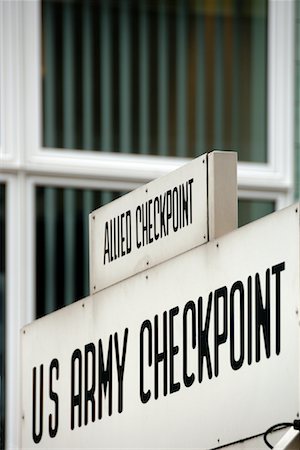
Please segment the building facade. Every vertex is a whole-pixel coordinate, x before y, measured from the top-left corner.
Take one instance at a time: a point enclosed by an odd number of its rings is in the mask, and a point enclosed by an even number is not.
[[[88,215],[92,210],[137,187],[180,166],[190,159],[213,149],[238,151],[239,221],[241,225],[292,203],[299,195],[299,99],[298,2],[292,0],[56,0],[6,1],[0,2],[0,341],[0,390],[1,448],[18,448],[21,418],[19,396],[20,361],[19,330],[23,325],[89,294],[88,260]]]

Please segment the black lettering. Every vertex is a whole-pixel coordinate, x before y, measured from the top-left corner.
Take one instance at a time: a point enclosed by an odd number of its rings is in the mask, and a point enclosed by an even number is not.
[[[141,223],[141,208],[139,205],[136,209],[136,243],[138,250],[141,246],[141,242],[139,238],[138,228],[138,224]],[[139,214],[139,218],[138,220],[138,216]]]
[[[216,290],[214,296],[214,342],[215,346],[214,346],[215,372],[216,378],[219,374],[219,347],[226,342],[228,333],[228,322],[227,315],[228,317],[227,304],[228,303],[227,296],[227,289],[225,286]],[[224,312],[223,317],[223,330],[224,331],[220,332],[219,321],[219,300],[223,297],[223,308]]]
[[[248,301],[248,364],[251,365],[252,361],[252,278],[253,277],[249,276],[247,281]]]
[[[80,350],[76,349],[72,354],[71,363],[71,429],[73,430],[75,426],[75,407],[78,407],[78,426],[81,427],[82,421],[82,355]],[[77,383],[78,385],[77,392],[75,395],[75,373],[77,371]],[[75,366],[76,366],[77,364],[77,370]]]
[[[126,252],[128,255],[131,251],[132,247],[132,243],[131,234],[132,236],[131,227],[131,213],[129,209],[126,213]]]
[[[118,243],[120,239],[120,235],[117,232],[117,221],[115,216],[113,219],[113,239],[112,237],[113,248],[114,260],[116,260],[120,255],[118,252],[119,245]]]
[[[117,237],[118,235],[117,244],[117,254],[119,258],[120,256],[120,231],[121,233],[120,228],[120,217],[118,214],[117,219]]]
[[[103,405],[103,390],[106,398],[108,390],[108,411],[109,417],[112,413],[112,337],[110,334],[108,349],[106,364],[106,369],[104,363],[104,359],[102,343],[101,338],[98,343],[99,351],[99,378],[98,401],[98,419],[102,419]]]
[[[170,378],[170,393],[173,393],[179,391],[180,387],[180,382],[174,382],[174,356],[179,353],[179,348],[176,344],[174,347],[174,316],[178,314],[179,312],[179,307],[173,307],[169,312],[169,350],[170,358],[169,362]]]
[[[280,352],[281,348],[281,328],[280,324],[281,320],[281,285],[280,274],[284,269],[285,271],[285,262],[276,265],[272,267],[272,273],[276,278],[275,282],[276,290],[276,352],[277,356]]]
[[[188,375],[187,370],[188,363],[187,362],[187,356],[188,352],[187,347],[187,317],[189,310],[191,314],[191,321],[192,327],[191,331],[192,341],[192,348],[195,349],[196,345],[196,310],[194,301],[190,301],[184,306],[183,317],[183,377],[184,383],[186,387],[190,387],[193,383],[195,379],[194,372]]]
[[[124,256],[125,254],[124,244],[125,240],[124,231],[124,223],[125,213],[122,213],[121,216],[120,220],[121,224],[121,256]]]
[[[179,221],[179,227],[181,230],[182,226],[182,218],[183,214],[182,201],[182,185],[179,185],[179,205],[178,209]]]
[[[212,377],[212,367],[210,355],[209,342],[208,335],[211,315],[212,303],[212,291],[209,295],[208,303],[206,312],[205,325],[203,330],[203,301],[202,297],[199,297],[198,302],[198,329],[199,327],[198,336],[198,378],[200,384],[203,378],[203,361],[204,357],[206,358],[207,370],[209,379],[213,378]]]
[[[151,396],[151,392],[149,388],[146,393],[144,390],[144,332],[147,328],[148,332],[148,366],[151,367],[152,365],[152,326],[150,320],[145,320],[142,324],[140,332],[140,398],[143,403],[147,403]]]
[[[175,233],[178,229],[179,221],[179,214],[178,195],[178,189],[176,186],[173,190],[172,204],[173,214],[173,229]]]
[[[189,221],[188,216],[189,218],[188,211],[188,194],[185,190],[185,187],[183,183],[182,186],[182,227],[185,227],[185,225],[188,225]],[[186,182],[186,190],[187,188],[188,182]]]
[[[143,241],[143,245],[144,247],[147,243],[148,245],[148,232],[147,228],[148,218],[148,214],[147,205],[146,207],[143,203],[142,205],[142,223]]]
[[[190,210],[189,208],[190,214],[190,218],[189,222],[191,225],[192,221],[192,184],[194,180],[193,179],[192,177],[188,182],[189,184],[189,192],[190,206]]]
[[[119,334],[115,333],[114,337],[116,356],[116,361],[118,377],[118,411],[120,414],[123,410],[123,381],[125,365],[126,352],[127,348],[128,331],[127,327],[124,332],[124,336],[122,354],[122,359],[120,364],[120,360],[119,348],[118,339],[118,335]]]
[[[110,243],[109,247],[110,255],[110,262],[114,260],[113,247],[113,233],[112,220],[110,220]]]
[[[151,221],[151,217],[150,208],[153,201],[152,199],[149,199],[148,204],[148,242],[151,243],[153,242],[153,236],[151,231],[153,227],[153,225]]]
[[[88,415],[88,404],[91,403],[91,418],[93,423],[95,420],[95,386],[96,372],[95,349],[95,345],[92,343],[88,343],[90,344],[85,345],[85,386],[84,393],[85,391],[84,398],[84,422],[86,426],[89,420]],[[89,379],[91,379],[91,385],[89,388]],[[91,364],[89,363],[89,359],[91,359]]]
[[[230,355],[231,367],[235,370],[240,369],[243,363],[245,354],[245,346],[244,337],[245,325],[244,302],[244,289],[242,281],[238,281],[233,284],[230,293]],[[236,292],[239,292],[240,314],[240,355],[238,359],[235,359],[235,323],[234,319],[235,315],[234,307],[235,295]]]
[[[158,240],[159,238],[159,233],[157,232],[156,221],[156,217],[159,216],[159,198],[157,197],[155,197],[154,202],[153,209],[154,207],[154,236],[155,240]]]
[[[265,307],[263,306],[260,280],[258,272],[255,276],[255,290],[256,312],[256,362],[260,361],[261,355],[261,345],[260,332],[262,328],[265,345],[266,355],[268,359],[270,356],[270,269],[267,269],[266,273],[265,282]]]
[[[166,201],[166,193],[165,193],[162,200],[162,195],[160,195],[160,237],[163,237],[167,235],[168,234],[166,228],[165,208],[166,204],[165,199]]]
[[[51,438],[55,437],[57,433],[59,424],[59,400],[58,395],[57,393],[53,391],[53,371],[55,368],[56,372],[56,380],[60,379],[59,378],[59,363],[57,359],[53,359],[51,362],[49,369],[49,397],[54,403],[55,408],[54,411],[54,421],[51,413],[49,416],[49,434]]]
[[[39,380],[40,378],[39,389],[39,432],[36,431],[37,404],[37,398],[36,400],[37,394],[36,392],[37,388],[37,370],[35,366],[33,369],[33,403],[32,408],[33,412],[32,425],[32,432],[33,440],[36,444],[40,442],[42,438],[43,432],[43,387],[44,381],[43,372],[44,374],[43,367],[43,363],[40,366],[40,375]]]
[[[168,395],[167,394],[167,313],[168,312],[164,311],[163,316],[163,351],[159,354],[158,347],[159,342],[158,331],[158,317],[159,316],[155,315],[154,322],[154,372],[155,379],[154,394],[155,399],[157,399],[159,394],[159,379],[158,374],[159,370],[158,364],[163,361],[164,375],[164,379],[163,377],[164,383],[164,396]]]
[[[172,216],[172,201],[171,197],[172,195],[171,190],[168,190],[166,194],[167,198],[167,236],[169,233],[169,222]]]
[[[104,244],[104,256],[103,263],[105,266],[106,262],[106,254],[107,256],[108,262],[110,262],[109,238],[108,222],[105,222],[105,227]]]

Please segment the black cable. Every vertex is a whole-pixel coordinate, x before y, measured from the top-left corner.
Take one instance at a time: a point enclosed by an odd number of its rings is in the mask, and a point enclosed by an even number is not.
[[[296,419],[295,421],[294,419],[293,425],[294,429],[300,431],[300,419]]]
[[[267,429],[263,436],[264,441],[268,448],[273,449],[273,446],[268,442],[267,438],[268,434],[269,434],[274,431],[278,431],[285,428],[289,427],[293,427],[296,430],[300,430],[300,420],[294,420],[294,422],[285,422],[276,424]]]

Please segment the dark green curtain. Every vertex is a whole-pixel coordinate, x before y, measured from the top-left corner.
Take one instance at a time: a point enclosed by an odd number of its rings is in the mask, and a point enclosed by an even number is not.
[[[67,0],[44,0],[42,4],[43,70],[43,143],[45,147],[84,149],[129,153],[194,157],[213,149],[238,151],[240,161],[266,162],[267,158],[266,131],[267,0],[192,0]]]
[[[275,201],[270,200],[266,200],[240,199],[238,203],[238,226],[242,226],[252,221],[257,220],[268,214],[270,214],[275,211]]]
[[[74,301],[89,295],[89,250],[88,216],[91,211],[98,208],[120,196],[122,192],[85,190],[68,188],[38,187],[36,191],[36,307],[37,317],[51,312]]]
[[[4,449],[5,437],[5,276],[6,272],[5,261],[5,240],[6,232],[5,213],[6,207],[5,188],[5,184],[0,184],[0,449]]]

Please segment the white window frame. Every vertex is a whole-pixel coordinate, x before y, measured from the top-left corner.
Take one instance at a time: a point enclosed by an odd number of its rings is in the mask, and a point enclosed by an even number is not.
[[[21,68],[22,60],[21,45],[22,41],[20,24],[21,22],[20,2],[9,1],[5,2],[0,2],[0,39],[0,88],[1,98],[0,102],[1,112],[1,118],[0,122],[1,130],[0,161],[1,172],[6,171],[16,171],[23,163],[20,152],[22,135],[20,126],[22,117],[20,91],[22,85],[20,81],[22,74]],[[2,19],[5,15],[5,20]]]
[[[20,427],[21,423],[20,408],[20,328],[33,319],[32,302],[28,301],[31,295],[30,290],[31,286],[27,277],[28,273],[25,269],[30,263],[30,248],[32,244],[32,233],[28,226],[29,211],[31,207],[31,199],[26,188],[25,176],[20,174],[2,173],[0,177],[0,183],[5,185],[6,203],[5,219],[6,223],[6,247],[5,251],[6,263],[6,324],[5,328],[6,342],[5,381],[5,428],[6,448],[16,449],[20,448]]]
[[[185,163],[187,159],[164,157],[50,149],[42,149],[41,144],[41,120],[40,37],[40,0],[15,1],[0,2],[0,106],[1,110],[0,181],[6,183],[7,201],[7,265],[7,311],[6,416],[6,448],[19,449],[21,420],[19,383],[20,375],[19,329],[35,317],[34,271],[35,265],[35,189],[37,185],[86,188],[90,189],[113,188],[118,190],[134,188],[159,176],[163,175]],[[294,121],[293,117],[294,79],[294,59],[295,1],[284,2],[269,0],[268,55],[268,129],[267,134],[269,159],[267,163],[238,163],[239,197],[244,198],[275,200],[277,208],[281,208],[293,202],[294,188],[293,164],[294,160]]]
[[[286,197],[284,193],[280,193],[275,191],[261,191],[255,190],[255,191],[243,189],[239,189],[238,192],[238,196],[239,200],[251,200],[270,201],[274,202],[275,206],[275,210],[279,210],[287,206],[286,203]]]
[[[284,2],[273,0],[269,0],[268,7],[268,89],[267,96],[268,100],[267,109],[267,147],[269,158],[268,164],[244,163],[239,163],[238,172],[239,189],[249,189],[266,191],[271,190],[280,193],[285,196],[285,202],[279,204],[286,206],[293,201],[294,193],[294,77],[295,58],[294,51],[295,16],[295,1]]]
[[[57,174],[63,166],[70,176],[76,176],[84,172],[87,177],[101,177],[119,180],[137,180],[141,182],[145,182],[162,175],[184,164],[188,160],[171,157],[162,157],[94,152],[66,151],[62,152],[58,149],[46,149],[41,147],[41,103],[41,88],[39,38],[41,29],[40,16],[40,1],[34,0],[29,5],[25,3],[24,12],[24,30],[28,31],[23,37],[24,53],[30,63],[25,65],[25,81],[26,89],[24,106],[27,132],[25,144],[28,166],[33,171]],[[238,178],[240,188],[276,190],[286,193],[288,202],[292,199],[293,181],[293,148],[294,143],[293,128],[293,101],[294,81],[291,75],[294,65],[294,2],[280,2],[276,0],[269,0],[268,53],[268,163],[250,163],[240,162],[238,168]],[[285,155],[281,152],[283,148],[288,149]]]

